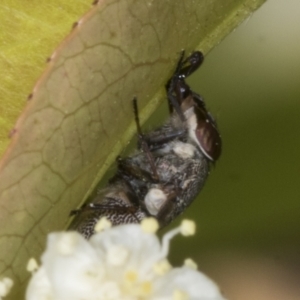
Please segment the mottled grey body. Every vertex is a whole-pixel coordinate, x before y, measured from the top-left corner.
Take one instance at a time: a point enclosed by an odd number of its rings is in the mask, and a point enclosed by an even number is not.
[[[153,188],[157,188],[164,191],[168,198],[154,217],[158,220],[160,227],[166,226],[186,209],[190,205],[202,188],[209,173],[209,162],[198,148],[196,147],[192,157],[183,158],[174,152],[174,146],[178,141],[177,139],[166,144],[159,149],[152,152],[158,176],[160,182],[156,183],[135,178],[129,180],[130,185],[122,179],[118,179],[103,190],[92,200],[93,207],[87,206],[81,210],[70,228],[75,229],[88,238],[94,233],[94,227],[100,218],[106,216],[114,225],[134,223],[138,223],[146,217],[151,216],[144,203],[144,199],[149,190]],[[124,159],[124,163],[150,174],[151,170],[147,156],[142,151]]]
[[[77,215],[71,228],[78,231],[88,238],[94,233],[94,228],[99,219],[105,216],[115,225],[133,223],[137,223],[149,216],[156,217],[161,227],[166,226],[186,209],[194,200],[202,188],[209,174],[210,164],[218,159],[221,153],[222,143],[215,121],[206,108],[203,99],[197,94],[193,92],[185,82],[185,78],[195,71],[203,61],[203,55],[197,51],[185,60],[182,53],[175,72],[167,84],[167,94],[169,103],[171,107],[171,116],[165,124],[158,128],[145,134],[141,132],[138,117],[136,101],[134,101],[135,114],[139,139],[139,147],[135,154],[126,158],[118,160],[118,168],[117,172],[106,189],[99,192],[90,204],[75,212]]]

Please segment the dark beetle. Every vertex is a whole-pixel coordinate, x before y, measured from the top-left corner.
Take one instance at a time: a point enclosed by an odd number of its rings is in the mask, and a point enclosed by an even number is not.
[[[167,84],[166,86],[171,116],[171,120],[175,113],[175,118],[181,121],[178,125],[173,123],[179,122],[177,120],[171,124],[167,123],[160,128],[152,132],[148,133],[146,139],[149,144],[152,145],[152,149],[159,147],[166,142],[177,138],[177,139],[185,141],[190,140],[190,143],[194,144],[199,147],[202,152],[209,160],[213,162],[217,160],[221,153],[222,143],[220,135],[218,131],[216,123],[212,116],[207,110],[204,101],[201,96],[191,90],[189,86],[185,83],[185,78],[197,70],[203,61],[203,53],[196,51],[184,61],[183,59],[184,51],[182,54],[176,70],[174,74]]]
[[[202,52],[195,52],[184,61],[184,51],[178,63],[176,70],[166,85],[167,95],[170,111],[170,117],[165,124],[158,128],[145,134],[141,131],[139,123],[136,100],[134,100],[135,114],[139,140],[137,152],[131,156],[118,160],[118,167],[116,175],[111,179],[107,188],[98,192],[97,196],[87,205],[81,209],[71,212],[78,215],[71,229],[76,229],[88,238],[94,233],[94,226],[101,217],[105,216],[115,225],[120,224],[137,223],[149,215],[157,219],[161,227],[165,226],[184,211],[195,198],[202,188],[209,173],[210,163],[216,161],[221,153],[221,140],[215,120],[207,110],[204,102],[201,96],[192,91],[186,83],[185,78],[197,70],[203,60]]]

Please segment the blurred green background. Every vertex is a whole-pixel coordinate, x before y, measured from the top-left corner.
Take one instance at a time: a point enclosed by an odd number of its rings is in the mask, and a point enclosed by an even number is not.
[[[198,231],[196,237],[187,239],[177,238],[172,244],[172,261],[180,265],[184,255],[194,258],[199,263],[199,268],[207,273],[218,282],[228,299],[300,299],[300,290],[297,279],[300,275],[300,150],[300,0],[268,0],[257,12],[208,54],[201,70],[189,80],[190,86],[204,97],[209,108],[217,120],[223,140],[223,154],[212,172],[204,189],[183,217],[196,220]]]

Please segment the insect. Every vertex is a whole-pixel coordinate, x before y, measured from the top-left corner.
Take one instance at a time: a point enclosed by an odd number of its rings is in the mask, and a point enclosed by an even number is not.
[[[74,210],[72,214],[78,214],[77,220],[72,228],[77,230],[88,238],[93,234],[95,225],[102,216],[106,216],[113,224],[137,223],[148,216],[153,216],[158,220],[160,227],[164,227],[179,215],[190,205],[202,188],[209,173],[211,163],[215,162],[221,154],[222,144],[215,120],[208,111],[201,96],[191,90],[184,79],[197,70],[203,60],[203,56],[201,52],[196,51],[184,60],[184,51],[182,53],[174,73],[166,85],[167,98],[169,103],[170,117],[162,126],[145,134],[141,130],[138,117],[137,100],[133,101],[138,135],[138,152],[126,158],[118,158],[118,166],[116,175],[111,179],[107,188],[99,192],[91,203],[78,210]]]

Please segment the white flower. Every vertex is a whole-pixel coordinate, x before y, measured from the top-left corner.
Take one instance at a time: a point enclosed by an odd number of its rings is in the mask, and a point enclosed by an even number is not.
[[[196,266],[190,261],[184,266],[180,268],[172,268],[166,258],[168,252],[170,239],[180,232],[186,235],[190,234],[195,230],[186,223],[182,226],[167,233],[161,243],[153,232],[154,228],[148,225],[154,221],[146,220],[142,225],[130,224],[106,229],[92,236],[89,242],[76,232],[51,233],[48,237],[47,248],[41,259],[42,265],[33,275],[26,292],[26,300],[169,300],[183,300],[187,299],[212,300],[224,300],[215,284],[203,274],[195,270]]]
[[[0,280],[0,300],[4,299],[1,297],[6,297],[9,293],[13,285],[13,283],[12,279],[8,278],[9,277],[5,277]]]

